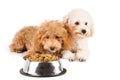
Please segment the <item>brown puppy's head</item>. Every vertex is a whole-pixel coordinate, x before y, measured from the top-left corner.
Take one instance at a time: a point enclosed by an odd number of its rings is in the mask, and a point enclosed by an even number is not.
[[[56,21],[47,21],[45,22],[41,25],[36,33],[35,37],[34,38],[34,49],[37,51],[41,51],[45,50],[51,52],[49,53],[54,53],[58,51],[63,50],[70,49],[71,47],[71,39],[70,34],[68,30],[65,25],[61,22],[54,20]]]

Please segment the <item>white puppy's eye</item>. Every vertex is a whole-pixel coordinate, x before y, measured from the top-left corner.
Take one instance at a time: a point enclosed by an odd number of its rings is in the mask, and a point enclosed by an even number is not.
[[[89,23],[85,22],[85,26],[86,25]]]
[[[78,25],[79,25],[81,24],[77,21],[73,24]]]

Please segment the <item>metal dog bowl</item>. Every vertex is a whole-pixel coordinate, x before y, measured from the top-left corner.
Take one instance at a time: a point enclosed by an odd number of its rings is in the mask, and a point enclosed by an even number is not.
[[[50,77],[62,75],[66,73],[66,69],[62,67],[61,61],[60,60],[56,61],[46,62],[32,62],[28,60],[26,60],[25,63],[24,67],[20,70],[20,73],[26,76],[37,77]]]

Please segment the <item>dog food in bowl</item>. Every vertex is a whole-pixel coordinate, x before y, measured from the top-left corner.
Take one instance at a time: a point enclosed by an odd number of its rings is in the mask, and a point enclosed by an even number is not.
[[[43,62],[56,61],[59,59],[59,56],[58,56],[54,54],[42,53],[43,54],[37,53],[33,55],[31,55],[28,59],[28,60],[38,62]]]

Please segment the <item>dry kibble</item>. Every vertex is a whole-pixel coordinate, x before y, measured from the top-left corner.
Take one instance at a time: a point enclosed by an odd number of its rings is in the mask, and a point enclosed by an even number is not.
[[[40,62],[44,62],[55,61],[59,59],[59,56],[51,54],[46,53],[40,54],[41,53],[37,53],[33,55],[31,55],[28,59],[28,60],[33,61]]]

